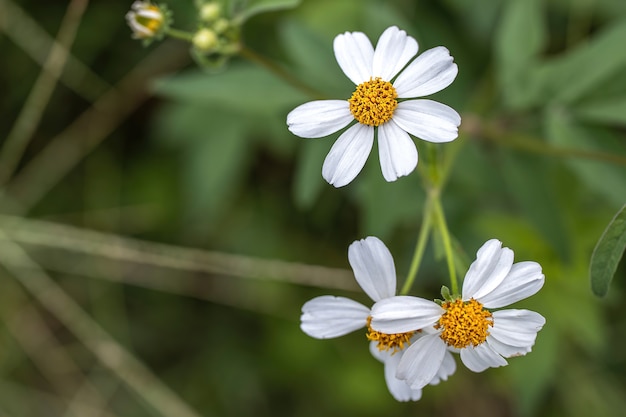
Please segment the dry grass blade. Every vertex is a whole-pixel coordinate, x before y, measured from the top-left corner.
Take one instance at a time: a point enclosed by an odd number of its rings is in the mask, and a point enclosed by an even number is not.
[[[349,270],[275,260],[270,260],[176,246],[151,242],[42,221],[28,220],[11,216],[0,215],[0,226],[11,238],[21,243],[61,249],[94,256],[126,261],[191,272],[199,272],[252,279],[267,280],[325,288],[345,290],[358,290],[352,274]]]
[[[38,203],[40,199],[127,118],[135,110],[149,97],[148,84],[155,76],[179,69],[189,59],[187,50],[177,45],[175,41],[165,41],[155,49],[139,64],[132,70],[113,88],[96,101],[92,106],[79,116],[62,132],[51,140],[49,144],[8,184],[3,196],[3,205],[15,212],[25,212]]]
[[[117,342],[56,284],[38,264],[34,262],[20,246],[9,239],[4,233],[0,231],[1,244],[0,251],[0,261],[40,303],[53,314],[96,356],[101,363],[112,371],[151,407],[165,417],[199,417],[198,413],[191,408],[174,392],[169,388],[142,363]]]
[[[33,19],[19,6],[10,0],[0,0],[0,29],[18,46],[37,63],[44,68],[48,53],[54,48],[65,48],[59,44]],[[60,81],[66,86],[88,101],[93,102],[111,87],[88,67],[68,52],[67,62],[64,70],[60,75]]]
[[[0,184],[4,184],[11,177],[19,162],[29,142],[39,123],[69,56],[69,49],[74,40],[80,21],[88,3],[88,0],[73,0],[68,6],[66,14],[58,34],[57,41],[52,47],[40,74],[32,88],[31,92],[24,105],[0,151]]]

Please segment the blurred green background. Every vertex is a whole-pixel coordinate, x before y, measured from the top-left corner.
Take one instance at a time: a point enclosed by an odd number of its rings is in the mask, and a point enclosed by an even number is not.
[[[363,332],[324,342],[309,338],[299,330],[300,305],[315,295],[338,294],[369,303],[355,288],[347,260],[347,245],[370,234],[382,238],[393,253],[400,282],[406,276],[419,229],[424,195],[418,171],[391,184],[383,180],[375,151],[354,183],[336,190],[321,178],[321,165],[335,138],[305,140],[291,135],[284,122],[288,111],[312,98],[258,65],[235,56],[222,71],[201,70],[190,58],[188,44],[173,39],[144,48],[130,37],[124,18],[131,1],[0,1],[0,153],[4,163],[20,162],[0,187],[0,416],[371,416],[390,415],[471,416],[623,416],[626,409],[626,323],[623,262],[605,299],[591,294],[588,272],[593,247],[626,197],[626,5],[623,0],[446,0],[440,1],[304,0],[296,7],[259,14],[245,23],[241,38],[246,45],[330,98],[348,98],[354,88],[333,59],[332,38],[345,31],[364,31],[374,42],[386,27],[396,24],[418,40],[421,50],[446,45],[460,68],[456,82],[433,98],[454,107],[463,117],[459,139],[440,148],[457,156],[443,198],[449,226],[468,263],[485,240],[496,237],[515,251],[516,260],[535,260],[543,266],[547,284],[537,295],[518,304],[542,313],[548,320],[529,356],[510,359],[509,366],[475,374],[461,366],[448,382],[426,389],[419,403],[396,403],[385,387],[382,365],[370,356]],[[447,280],[445,259],[431,241],[414,292],[433,299]],[[69,59],[55,84],[54,62],[43,65],[58,31],[71,43]],[[176,28],[194,30],[195,8],[192,0],[170,1]],[[6,144],[16,125],[27,139],[22,157],[12,162]],[[423,142],[416,139],[422,167],[430,162]],[[250,0],[244,7],[294,1]]]

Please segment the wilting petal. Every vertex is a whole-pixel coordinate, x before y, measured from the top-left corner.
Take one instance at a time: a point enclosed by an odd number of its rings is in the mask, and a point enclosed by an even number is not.
[[[382,241],[375,237],[371,236],[361,240],[353,242],[348,249],[348,256],[350,264],[354,272],[356,280],[364,291],[371,299],[375,301],[394,296],[396,289],[396,274],[395,267],[392,255]]]
[[[346,32],[335,37],[333,45],[336,59],[339,65],[348,78],[356,85],[369,80],[372,75],[372,65],[374,53],[373,47],[366,35],[360,32]]]
[[[346,185],[354,179],[362,169],[372,149],[374,136],[374,128],[363,124],[355,124],[342,134],[334,144],[324,162],[322,169],[322,175],[327,182],[337,187],[341,187]]]
[[[445,310],[432,301],[416,297],[408,296],[397,296],[383,299],[375,303],[371,310],[372,320],[370,324],[373,329],[380,332],[389,334],[409,332],[432,326],[437,322]]]
[[[430,95],[443,89],[450,85],[455,78],[458,72],[458,68],[446,47],[439,46],[428,50],[421,54],[402,71],[393,84],[396,89],[399,98],[412,98]]]
[[[294,134],[300,137],[307,138],[317,138],[326,136],[336,132],[348,125],[354,118],[350,112],[349,107],[349,103],[345,100],[319,100],[306,103],[297,107],[287,115],[287,121],[288,129]]]
[[[455,110],[448,106],[431,100],[422,99],[418,100],[408,100],[399,103],[394,113],[392,120],[400,127],[409,133],[421,139],[431,142],[437,143],[450,142],[458,137],[458,127],[461,121],[460,115]]]
[[[386,81],[390,81],[409,61],[418,52],[418,45],[415,39],[407,35],[405,31],[398,29],[395,25],[385,30],[380,37],[376,46],[373,58],[373,70],[371,76],[375,77],[379,77]]]
[[[405,350],[400,361],[396,374],[397,378],[405,380],[408,385],[413,389],[421,389],[436,377],[439,371],[446,353],[446,345],[438,335],[427,335],[420,338]]]
[[[366,326],[369,309],[358,302],[343,297],[327,296],[319,296],[305,303],[302,308],[301,323],[301,328],[303,332],[312,337],[320,339],[332,338],[344,335]]]
[[[418,158],[417,148],[409,135],[392,120],[378,127],[378,133],[379,155],[382,173],[385,179],[389,182],[394,181],[399,177],[410,174],[417,166]]]
[[[478,300],[487,308],[498,308],[509,305],[533,295],[542,288],[545,280],[541,267],[538,263],[530,261],[526,261],[513,264],[509,272],[500,284],[495,289]]]
[[[461,349],[460,354],[462,361],[467,368],[475,372],[481,372],[491,367],[493,368],[508,365],[507,361],[490,347],[487,343],[483,343],[476,347],[468,347]]]
[[[468,300],[472,298],[479,300],[488,294],[500,285],[511,269],[514,256],[513,251],[508,248],[501,248],[502,243],[496,239],[491,239],[484,244],[478,251],[476,260],[472,263],[464,279],[462,291],[463,300]]]

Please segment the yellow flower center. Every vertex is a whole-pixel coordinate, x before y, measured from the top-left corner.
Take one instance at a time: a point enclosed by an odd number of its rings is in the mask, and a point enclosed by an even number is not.
[[[378,77],[359,84],[349,100],[349,108],[354,117],[359,123],[372,126],[378,126],[390,120],[398,104],[397,99],[397,93],[392,84]]]
[[[413,331],[405,333],[389,334],[379,332],[371,328],[370,324],[372,319],[371,316],[367,318],[367,332],[366,336],[368,340],[378,342],[377,348],[381,351],[393,350],[394,353],[403,349],[410,344],[410,338],[418,331]]]
[[[489,334],[488,328],[493,325],[492,313],[484,309],[481,303],[473,299],[466,302],[459,299],[454,301],[445,302],[442,306],[446,311],[441,317],[435,327],[437,329],[443,329],[440,337],[448,345],[457,348],[464,348],[470,346],[477,346],[483,343]]]
[[[149,17],[143,16],[139,14],[136,18],[137,23],[154,33],[159,29],[163,21],[163,17],[161,11],[157,6],[153,5],[145,5],[143,10],[147,10],[155,12],[159,14],[159,17]]]

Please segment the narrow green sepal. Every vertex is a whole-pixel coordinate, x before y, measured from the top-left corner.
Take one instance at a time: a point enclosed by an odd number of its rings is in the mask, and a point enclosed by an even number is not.
[[[443,285],[441,289],[441,294],[444,300],[447,301],[452,301],[452,296],[451,296],[449,288],[447,286]]]

